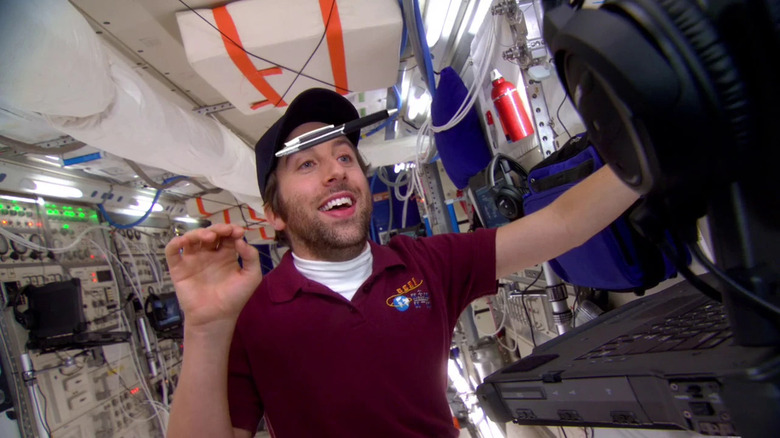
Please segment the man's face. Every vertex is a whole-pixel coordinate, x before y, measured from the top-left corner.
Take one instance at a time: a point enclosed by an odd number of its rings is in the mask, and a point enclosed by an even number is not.
[[[366,178],[358,162],[355,149],[346,137],[338,138],[305,150],[280,158],[275,171],[278,179],[279,212],[265,212],[277,230],[285,230],[293,246],[293,250],[299,257],[316,260],[338,261],[351,259],[359,254],[365,246],[372,207],[370,192]],[[287,140],[325,125],[317,122],[303,124],[291,132]]]

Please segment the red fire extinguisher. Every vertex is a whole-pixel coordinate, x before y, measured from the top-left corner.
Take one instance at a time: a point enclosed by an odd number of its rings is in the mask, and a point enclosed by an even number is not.
[[[491,73],[491,79],[493,86],[491,96],[495,106],[504,131],[509,141],[516,141],[524,138],[534,133],[533,124],[525,110],[523,103],[515,86],[510,82],[506,81],[496,68]]]

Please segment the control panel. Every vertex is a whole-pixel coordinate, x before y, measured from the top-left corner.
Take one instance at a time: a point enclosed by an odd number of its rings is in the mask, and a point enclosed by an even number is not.
[[[0,324],[1,346],[4,386],[2,401],[5,411],[13,411],[3,428],[14,426],[21,436],[50,436],[73,438],[102,437],[163,437],[165,411],[178,381],[182,344],[176,330],[158,333],[147,318],[148,302],[161,295],[168,297],[173,290],[164,253],[165,246],[173,235],[173,227],[141,227],[119,230],[103,225],[98,210],[92,206],[0,195]],[[30,342],[33,324],[28,311],[34,303],[29,291],[61,283],[77,283],[83,332],[52,337],[42,346]],[[38,305],[60,305],[38,293]]]

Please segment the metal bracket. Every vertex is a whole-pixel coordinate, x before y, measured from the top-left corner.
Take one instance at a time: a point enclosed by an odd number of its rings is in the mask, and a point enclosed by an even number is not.
[[[55,148],[68,145],[79,142],[80,141],[70,136],[63,136],[58,138],[38,143],[35,144],[35,146],[43,148]]]
[[[229,102],[226,102],[218,104],[200,107],[194,109],[193,112],[202,115],[219,112],[230,109],[235,108],[233,104]]]
[[[527,22],[521,6],[526,5],[528,8],[533,7],[533,3],[526,3],[521,5],[519,0],[506,0],[495,5],[491,10],[492,15],[504,15],[510,27],[515,44],[501,54],[506,61],[518,64],[522,69],[526,69],[532,66],[541,64],[547,57],[546,45],[540,35],[529,38],[529,31]]]
[[[442,234],[454,232],[448,214],[438,166],[435,162],[430,164],[424,164],[417,169],[423,184],[424,195],[424,199],[428,213],[430,226],[433,234]]]
[[[554,141],[555,136],[551,126],[552,122],[549,113],[548,108],[541,83],[530,78],[529,74],[523,74],[524,79],[531,109],[543,157],[551,155],[556,149]]]

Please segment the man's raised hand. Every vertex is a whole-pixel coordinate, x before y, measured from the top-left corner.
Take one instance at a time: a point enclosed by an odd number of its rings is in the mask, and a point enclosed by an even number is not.
[[[205,328],[213,324],[219,325],[228,324],[231,328],[243,307],[262,279],[258,252],[243,240],[244,230],[238,226],[225,224],[218,224],[210,227],[193,230],[171,240],[166,247],[165,252],[172,280],[175,287],[180,306],[185,316],[185,323],[191,328]],[[243,259],[243,268],[237,263],[238,255]]]

